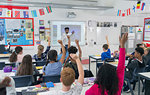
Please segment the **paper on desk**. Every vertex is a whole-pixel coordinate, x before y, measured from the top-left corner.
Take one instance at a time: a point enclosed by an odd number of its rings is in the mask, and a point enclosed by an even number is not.
[[[134,48],[134,40],[128,40],[128,48]]]
[[[53,91],[41,92],[36,95],[57,95],[56,91],[54,89]]]

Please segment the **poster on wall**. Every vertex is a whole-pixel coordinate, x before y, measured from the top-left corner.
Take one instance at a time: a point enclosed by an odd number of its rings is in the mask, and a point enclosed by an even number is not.
[[[1,18],[0,21],[0,34],[5,35],[1,38],[3,38],[3,42],[6,46],[9,41],[11,46],[15,45],[14,46],[18,45],[23,46],[33,46],[34,44],[33,45],[34,41],[34,37],[33,33],[34,35],[33,26],[33,19],[28,18],[28,19],[12,18],[8,19],[10,18]]]
[[[149,42],[150,40],[150,18],[145,18],[144,21],[145,19],[144,24],[144,38],[143,36],[144,39],[142,40],[147,41]]]
[[[5,33],[5,25],[4,27],[5,23],[4,19],[0,19],[0,44],[5,44],[5,35],[4,37]]]

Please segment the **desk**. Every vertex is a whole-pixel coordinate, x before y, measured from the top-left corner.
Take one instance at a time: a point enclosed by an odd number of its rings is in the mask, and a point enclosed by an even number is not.
[[[11,54],[0,54],[0,59],[8,59],[10,55]]]
[[[89,70],[90,72],[90,67],[91,59],[97,60],[96,61],[96,75],[97,73],[97,64],[98,60],[101,60],[101,56],[99,55],[90,55],[89,58]]]
[[[49,90],[52,91],[56,90],[57,91],[62,89],[62,83],[56,83],[55,82],[56,86],[52,88],[49,88]],[[36,87],[34,86],[27,86],[29,87],[24,87],[16,88],[16,92],[22,92],[20,91],[25,90],[31,87]],[[85,86],[84,88],[84,85],[81,93],[81,95],[85,95],[85,93],[92,85],[88,86]],[[42,92],[38,94],[42,95],[47,95],[47,94],[49,91],[48,91],[44,93]]]
[[[43,66],[36,66],[36,69],[39,70],[43,69]]]
[[[147,80],[150,80],[150,72],[142,72],[144,73],[139,73],[138,76],[138,95],[140,95],[140,78],[143,78]]]
[[[11,76],[9,77],[15,76],[15,72],[10,72],[6,73],[2,70],[0,70],[0,76],[5,76],[3,77],[7,76]]]

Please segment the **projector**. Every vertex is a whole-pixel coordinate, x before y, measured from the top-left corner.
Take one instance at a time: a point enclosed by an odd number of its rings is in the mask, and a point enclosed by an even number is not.
[[[75,18],[76,16],[77,15],[73,12],[68,12],[67,14],[67,18]]]

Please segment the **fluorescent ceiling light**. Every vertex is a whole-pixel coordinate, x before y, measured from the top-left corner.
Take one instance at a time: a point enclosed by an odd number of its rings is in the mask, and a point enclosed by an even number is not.
[[[74,9],[86,9],[93,10],[97,10],[101,8],[91,7],[71,7]]]

